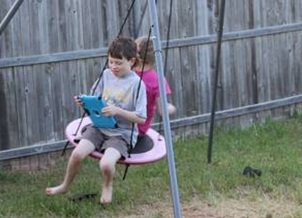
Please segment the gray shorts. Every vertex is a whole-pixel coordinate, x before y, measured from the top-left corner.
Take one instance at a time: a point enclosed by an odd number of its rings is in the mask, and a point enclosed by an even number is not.
[[[121,155],[121,159],[126,159],[124,158],[128,156],[128,143],[120,136],[108,136],[104,134],[97,128],[93,126],[90,125],[85,127],[82,129],[82,136],[79,138],[89,140],[95,147],[98,152],[103,153],[108,147],[114,148],[119,151]]]

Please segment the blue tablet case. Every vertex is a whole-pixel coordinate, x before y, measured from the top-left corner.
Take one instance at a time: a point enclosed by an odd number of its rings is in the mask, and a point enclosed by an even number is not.
[[[81,95],[77,97],[83,102],[83,107],[85,111],[88,115],[92,121],[93,125],[99,128],[116,128],[117,124],[116,120],[112,117],[105,116],[101,113],[101,109],[106,106],[106,103],[103,101],[101,97],[95,96],[85,95]]]

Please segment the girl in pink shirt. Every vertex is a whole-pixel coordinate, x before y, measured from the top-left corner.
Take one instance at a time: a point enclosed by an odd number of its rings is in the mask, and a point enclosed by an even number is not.
[[[159,92],[158,75],[154,68],[155,60],[153,44],[151,40],[148,43],[148,37],[144,36],[137,39],[136,41],[138,52],[138,61],[135,67],[135,70],[138,75],[143,77],[142,79],[146,87],[147,97],[147,118],[144,124],[138,124],[139,136],[144,136],[147,131],[150,127],[155,116],[156,108],[160,116],[162,115],[160,99]],[[171,114],[175,113],[176,109],[172,104],[168,103],[168,113]],[[167,95],[171,94],[171,90],[165,78],[165,86]]]

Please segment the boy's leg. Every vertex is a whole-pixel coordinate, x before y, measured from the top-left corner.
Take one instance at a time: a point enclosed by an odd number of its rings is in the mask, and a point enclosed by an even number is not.
[[[64,180],[59,186],[53,187],[47,187],[44,194],[49,195],[62,194],[68,191],[70,185],[74,179],[77,172],[83,159],[95,150],[95,146],[88,140],[86,139],[82,139],[72,152],[70,157],[69,160],[66,171]]]
[[[100,203],[104,204],[105,203],[110,203],[112,200],[112,186],[113,180],[115,173],[115,166],[117,162],[121,157],[121,155],[119,151],[114,148],[110,147],[106,149],[102,158],[100,161],[100,168],[103,176],[103,180],[102,193],[100,200]]]

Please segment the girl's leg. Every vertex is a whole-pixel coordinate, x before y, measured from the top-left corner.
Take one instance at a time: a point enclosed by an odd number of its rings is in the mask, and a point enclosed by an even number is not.
[[[47,195],[51,195],[62,194],[68,191],[70,185],[74,179],[77,172],[83,159],[95,150],[95,146],[88,140],[84,139],[82,139],[72,152],[70,157],[69,160],[66,171],[64,180],[59,186],[53,187],[47,187],[45,191],[46,196]]]
[[[102,158],[100,161],[100,167],[103,177],[102,196],[101,194],[100,203],[102,204],[106,203],[110,203],[112,200],[112,186],[113,180],[115,173],[115,166],[117,162],[121,157],[121,155],[119,151],[113,148],[110,147],[106,149]]]

